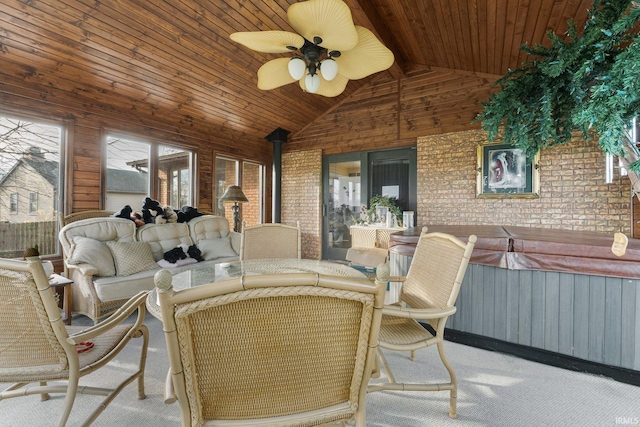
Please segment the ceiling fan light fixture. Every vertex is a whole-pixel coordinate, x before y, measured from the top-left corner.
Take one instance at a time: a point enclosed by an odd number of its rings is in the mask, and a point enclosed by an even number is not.
[[[281,31],[238,32],[230,35],[232,40],[258,52],[271,53],[294,53],[292,58],[277,58],[269,61],[261,66],[258,71],[258,88],[262,90],[271,90],[297,81],[303,91],[327,97],[335,97],[343,92],[349,80],[360,79],[387,69],[393,65],[394,59],[393,53],[381,43],[371,31],[363,27],[354,25],[350,9],[343,0],[305,0],[295,2],[287,9],[287,18],[296,33]]]
[[[303,77],[306,70],[306,63],[302,58],[298,56],[294,56],[288,63],[288,70],[292,78],[296,80],[300,80]]]
[[[338,66],[335,60],[331,58],[327,58],[320,62],[320,72],[322,76],[325,80],[329,81],[333,80],[336,76],[338,72]]]
[[[309,73],[305,78],[305,82],[306,90],[311,93],[315,93],[319,89],[320,83],[320,78],[317,74],[313,74]]]

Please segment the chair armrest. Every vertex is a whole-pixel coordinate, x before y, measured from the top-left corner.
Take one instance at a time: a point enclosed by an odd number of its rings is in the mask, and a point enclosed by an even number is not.
[[[241,239],[241,233],[233,231],[230,231],[229,235],[232,249],[238,254],[240,253]]]
[[[98,269],[92,265],[87,263],[80,263],[82,264],[71,265],[67,264],[67,269],[70,270],[77,270],[81,275],[90,277],[98,274]]]
[[[93,338],[100,335],[127,320],[134,311],[138,310],[138,315],[136,321],[132,326],[136,328],[144,322],[145,310],[145,304],[149,291],[142,291],[131,298],[121,307],[104,321],[94,326],[75,334],[69,336],[67,340],[70,344],[76,344]]]
[[[406,281],[406,276],[390,276],[389,278],[389,282],[402,282]]]
[[[454,314],[457,310],[455,306],[450,307],[443,309],[434,308],[432,309],[419,309],[408,307],[403,307],[395,305],[387,305],[383,307],[382,314],[392,316],[407,318],[427,320],[430,319],[436,319],[450,316]]]

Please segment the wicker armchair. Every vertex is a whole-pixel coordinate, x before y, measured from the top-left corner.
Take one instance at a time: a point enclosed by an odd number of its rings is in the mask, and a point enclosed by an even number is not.
[[[111,317],[95,327],[65,327],[52,291],[39,258],[34,257],[24,261],[0,259],[0,382],[14,383],[0,393],[0,400],[29,395],[40,394],[43,401],[49,398],[48,393],[64,393],[65,397],[57,425],[64,426],[69,418],[77,394],[86,394],[106,396],[102,403],[86,420],[85,425],[90,425],[124,387],[138,379],[138,398],[144,398],[144,372],[148,341],[148,331],[143,323],[145,311],[144,304],[146,293],[142,293],[133,298]],[[80,377],[96,371],[117,356],[132,338],[143,338],[138,370],[112,389],[77,386]],[[136,309],[138,313],[134,324],[122,324]],[[43,424],[49,424],[52,420],[43,420]],[[24,387],[31,383],[40,383],[29,387]],[[46,381],[57,381],[49,386]],[[58,382],[66,379],[66,384]]]
[[[470,235],[466,244],[454,236],[443,233],[426,233],[426,228],[421,235],[406,277],[390,277],[389,280],[403,282],[399,303],[384,306],[380,334],[379,348],[397,351],[411,351],[411,360],[415,359],[415,350],[436,345],[441,359],[450,376],[449,382],[427,384],[397,383],[382,352],[378,350],[378,357],[387,376],[388,382],[369,385],[369,392],[384,390],[405,391],[450,391],[450,418],[456,418],[457,377],[446,357],[443,344],[445,324],[449,316],[456,312],[455,302],[477,239],[475,235]],[[430,331],[417,321],[422,319],[430,324]]]
[[[171,379],[166,401],[172,403],[171,387],[180,405],[183,426],[207,425],[296,426],[309,426],[355,419],[357,426],[365,426],[366,387],[374,364],[386,277],[374,283],[365,279],[325,276],[314,273],[275,274],[247,276],[178,291],[172,289],[170,273],[162,269],[155,276],[171,367]]]
[[[243,221],[239,260],[279,258],[296,258],[301,259],[301,231],[299,221],[295,227],[278,223],[272,223],[262,224],[246,227]]]

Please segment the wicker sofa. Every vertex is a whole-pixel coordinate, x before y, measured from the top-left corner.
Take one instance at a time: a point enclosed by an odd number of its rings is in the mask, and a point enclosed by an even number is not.
[[[157,262],[163,259],[164,253],[181,245],[197,245],[205,261],[168,269],[174,274],[207,263],[231,262],[238,259],[241,237],[240,233],[230,231],[228,220],[222,216],[204,215],[185,223],[147,224],[138,228],[132,220],[112,217],[98,217],[83,219],[69,223],[60,230],[59,238],[63,251],[65,268],[69,277],[73,282],[73,312],[85,315],[96,322],[114,312],[132,296],[142,290],[151,290],[154,286],[154,275],[160,268]]]

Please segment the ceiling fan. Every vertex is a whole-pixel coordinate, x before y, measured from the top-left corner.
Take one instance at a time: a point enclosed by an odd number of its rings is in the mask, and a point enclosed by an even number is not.
[[[232,40],[256,51],[267,53],[282,53],[293,52],[294,56],[274,59],[262,65],[258,71],[258,89],[269,90],[298,81],[300,86],[304,91],[330,97],[337,96],[343,92],[349,80],[359,79],[387,69],[394,63],[393,53],[381,43],[371,31],[363,27],[354,25],[349,7],[341,0],[309,0],[293,4],[287,10],[288,20],[297,33],[282,31],[237,32],[230,35]]]

